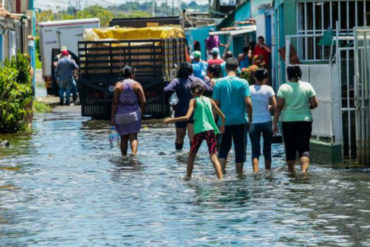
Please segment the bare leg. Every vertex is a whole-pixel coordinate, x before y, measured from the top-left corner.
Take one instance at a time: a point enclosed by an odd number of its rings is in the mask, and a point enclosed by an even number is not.
[[[187,165],[187,177],[185,178],[190,179],[192,175],[194,161],[196,157],[196,153],[192,152],[190,152],[189,155]]]
[[[236,170],[237,174],[241,175],[243,172],[243,167],[244,163],[243,162],[239,162],[237,163],[236,164]]]
[[[187,128],[188,134],[189,142],[191,145],[191,143],[193,139],[194,133],[194,125],[189,123],[188,125],[187,123]]]
[[[258,173],[259,169],[259,162],[258,158],[254,158],[252,161],[253,171],[254,173]]]
[[[272,163],[271,159],[265,159],[265,170],[271,170],[271,163]]]
[[[308,170],[308,168],[310,164],[310,159],[308,157],[304,156],[302,156],[301,158],[300,156],[301,169],[302,173],[306,173]]]
[[[290,173],[295,173],[295,160],[288,160],[287,162],[288,168]]]
[[[137,133],[129,135],[129,138],[131,147],[132,155],[136,155],[137,153],[138,146]]]
[[[127,155],[128,141],[128,135],[124,135],[126,136],[121,136],[121,153],[124,157],[125,156]]]
[[[226,159],[222,158],[220,158],[219,161],[220,162],[223,174],[226,174]]]
[[[221,165],[216,154],[211,154],[210,158],[213,165],[215,169],[217,176],[219,179],[223,179],[223,175]]]
[[[182,149],[182,145],[183,147],[184,140],[186,133],[186,129],[184,128],[176,128],[176,138],[175,142],[176,148],[177,151],[181,151]]]

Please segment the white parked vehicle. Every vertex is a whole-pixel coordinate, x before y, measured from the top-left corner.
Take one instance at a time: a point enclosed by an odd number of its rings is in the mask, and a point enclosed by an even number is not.
[[[43,76],[48,93],[49,94],[56,94],[56,83],[55,81],[53,65],[52,66],[53,59],[60,51],[61,47],[66,46],[73,58],[78,58],[78,41],[83,41],[83,33],[85,29],[92,28],[100,28],[100,20],[97,18],[92,18],[88,19],[65,20],[61,21],[51,21],[39,23],[40,33],[40,42],[41,56]]]

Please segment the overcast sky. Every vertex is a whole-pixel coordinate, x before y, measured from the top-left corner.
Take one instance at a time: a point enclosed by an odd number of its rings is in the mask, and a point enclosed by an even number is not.
[[[51,8],[55,10],[58,6],[61,8],[65,8],[67,7],[69,2],[74,3],[78,2],[76,1],[78,0],[51,0],[47,1],[43,0],[35,0],[35,6],[36,8],[47,9]],[[92,5],[97,4],[103,6],[118,5],[122,3],[129,1],[127,0],[80,0],[82,7],[86,6],[87,5]],[[208,0],[197,0],[195,1],[199,4],[204,4],[208,3]],[[154,0],[159,3],[166,2],[166,0]],[[172,6],[172,0],[167,0],[168,4]],[[193,0],[182,0],[182,2],[190,2]],[[148,0],[136,0],[139,2],[145,2]],[[175,6],[179,2],[178,0],[174,0]]]

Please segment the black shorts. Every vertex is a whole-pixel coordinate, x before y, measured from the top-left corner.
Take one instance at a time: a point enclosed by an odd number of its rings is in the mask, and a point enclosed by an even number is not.
[[[312,129],[312,122],[302,121],[298,121],[296,122],[282,122],[282,127],[284,143],[285,144],[286,160],[296,160],[296,154],[298,151],[299,157],[310,157],[310,140]]]
[[[234,142],[235,156],[235,162],[237,163],[241,163],[245,162],[246,158],[246,124],[241,124],[243,125],[233,125],[225,126],[225,131],[222,135],[221,141],[219,149],[219,153],[218,157],[222,159],[226,159],[232,145],[232,141]]]
[[[189,120],[189,121],[180,122],[176,122],[175,125],[176,128],[186,129],[187,128],[187,124],[192,124],[194,123],[193,118],[193,114],[190,119]],[[181,117],[186,115],[186,113],[184,114],[179,113],[175,113],[175,117]]]
[[[186,129],[188,124],[193,124],[193,120],[188,120],[190,121],[180,122],[176,122],[175,124],[176,128],[185,129]]]

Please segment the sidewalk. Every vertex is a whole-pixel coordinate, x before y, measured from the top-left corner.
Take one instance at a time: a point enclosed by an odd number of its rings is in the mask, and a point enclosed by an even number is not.
[[[45,85],[42,78],[42,71],[41,69],[37,69],[35,74],[36,80],[35,97],[36,101],[43,103],[44,103],[53,107],[59,105],[59,97],[51,95],[47,95]]]

